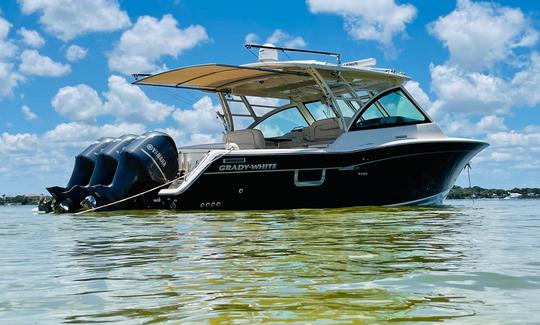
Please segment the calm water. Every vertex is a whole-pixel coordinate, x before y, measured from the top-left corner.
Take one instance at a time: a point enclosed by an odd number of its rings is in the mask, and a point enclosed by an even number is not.
[[[121,322],[126,323],[190,323],[227,324],[282,323],[349,324],[400,322],[501,323],[540,323],[540,200],[498,200],[494,201],[447,201],[447,206],[436,208],[371,208],[238,212],[176,213],[156,211],[98,214],[82,216],[33,214],[30,207],[0,207],[0,322],[4,324]]]

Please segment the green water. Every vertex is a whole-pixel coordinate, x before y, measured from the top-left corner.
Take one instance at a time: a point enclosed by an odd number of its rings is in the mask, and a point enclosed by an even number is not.
[[[436,208],[356,208],[350,209],[185,213],[160,211],[122,212],[78,216],[34,214],[29,207],[0,207],[0,324],[41,324],[111,322],[130,323],[283,324],[349,324],[405,322],[432,323],[442,321],[458,324],[507,324],[540,323],[540,200],[498,200],[494,201],[447,201],[445,206]]]

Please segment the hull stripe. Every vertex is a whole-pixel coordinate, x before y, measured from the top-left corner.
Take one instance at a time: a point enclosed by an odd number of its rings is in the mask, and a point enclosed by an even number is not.
[[[207,175],[222,174],[233,174],[256,173],[281,172],[288,172],[302,170],[302,171],[327,169],[328,170],[336,170],[345,171],[354,169],[354,167],[359,166],[366,165],[383,161],[401,158],[425,155],[436,154],[456,153],[461,152],[465,152],[468,150],[457,150],[453,151],[442,151],[426,152],[411,154],[402,155],[379,159],[368,161],[362,163],[341,167],[333,166],[335,167],[322,167],[300,168],[280,169],[270,170],[232,171],[205,172],[202,172]]]

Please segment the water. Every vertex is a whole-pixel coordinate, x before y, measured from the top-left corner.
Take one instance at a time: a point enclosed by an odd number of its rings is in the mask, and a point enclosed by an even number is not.
[[[226,324],[283,323],[346,324],[405,322],[429,323],[443,321],[457,324],[514,323],[540,323],[540,201],[528,200],[447,201],[447,206],[436,208],[355,208],[351,209],[183,213],[152,211],[106,213],[82,216],[33,214],[30,207],[0,207],[0,322],[4,324],[117,322],[124,323],[189,323]]]

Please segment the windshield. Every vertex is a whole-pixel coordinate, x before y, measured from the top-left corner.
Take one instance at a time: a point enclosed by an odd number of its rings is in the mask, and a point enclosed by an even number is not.
[[[352,126],[351,131],[355,130],[396,126],[429,122],[428,118],[419,109],[401,89],[394,89],[382,95],[377,99],[364,108]]]
[[[309,125],[296,106],[293,106],[280,111],[262,121],[256,126],[253,128],[260,130],[263,134],[265,138],[278,137],[295,130],[301,129]]]

